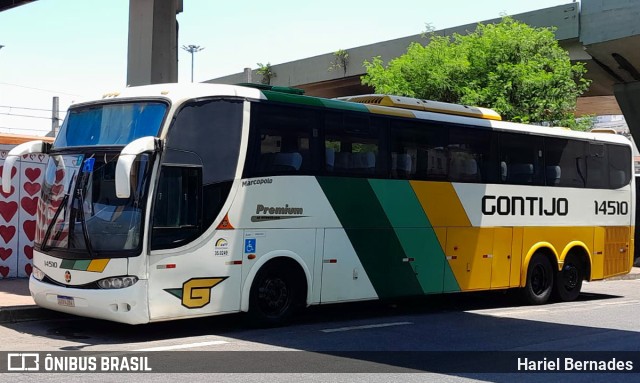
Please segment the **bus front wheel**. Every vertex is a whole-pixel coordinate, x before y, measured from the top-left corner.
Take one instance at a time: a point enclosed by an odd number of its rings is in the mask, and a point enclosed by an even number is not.
[[[300,298],[300,290],[295,273],[288,265],[276,262],[264,266],[257,274],[252,285],[249,298],[249,316],[252,324],[260,326],[276,326],[281,325],[287,322],[298,306]]]
[[[531,259],[528,266],[526,284],[523,289],[523,293],[525,301],[530,304],[537,305],[543,304],[547,302],[552,292],[554,284],[554,271],[550,261],[543,253],[535,253]]]

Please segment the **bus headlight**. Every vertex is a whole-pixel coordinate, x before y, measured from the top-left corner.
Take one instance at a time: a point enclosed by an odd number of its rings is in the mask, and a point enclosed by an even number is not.
[[[34,278],[40,281],[45,278],[45,273],[37,267],[33,266],[32,270],[32,274]]]
[[[98,286],[103,289],[116,289],[125,288],[131,286],[137,282],[138,278],[134,276],[126,276],[122,277],[115,277],[107,278],[97,281]]]

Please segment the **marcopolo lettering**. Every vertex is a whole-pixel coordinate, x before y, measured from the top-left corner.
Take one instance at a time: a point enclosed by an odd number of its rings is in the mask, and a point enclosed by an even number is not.
[[[255,185],[269,184],[273,183],[273,179],[269,178],[264,178],[266,179],[260,179],[248,180],[242,181],[242,186],[245,187]]]
[[[487,195],[482,197],[482,215],[505,215],[538,216],[566,216],[568,213],[568,198],[546,198],[540,197],[501,196]]]

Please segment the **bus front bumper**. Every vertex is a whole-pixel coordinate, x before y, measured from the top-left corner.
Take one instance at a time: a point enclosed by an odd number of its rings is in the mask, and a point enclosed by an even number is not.
[[[29,282],[29,289],[36,304],[41,307],[70,314],[130,324],[141,324],[149,322],[147,287],[147,280],[139,280],[132,286],[120,289],[81,289],[69,288],[42,282],[31,276]]]

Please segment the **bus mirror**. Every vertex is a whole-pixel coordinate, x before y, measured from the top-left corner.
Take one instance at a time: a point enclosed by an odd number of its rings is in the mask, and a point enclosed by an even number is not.
[[[41,153],[48,154],[52,144],[41,140],[36,140],[23,143],[10,150],[4,163],[1,178],[2,176],[2,189],[4,193],[10,193],[11,189],[11,172],[17,160],[22,156],[26,154]]]
[[[161,147],[161,141],[159,138],[151,136],[146,136],[133,141],[123,148],[117,161],[115,173],[115,186],[117,198],[129,198],[130,194],[130,179],[132,166],[137,156],[142,153],[147,152],[153,152],[159,150]]]

